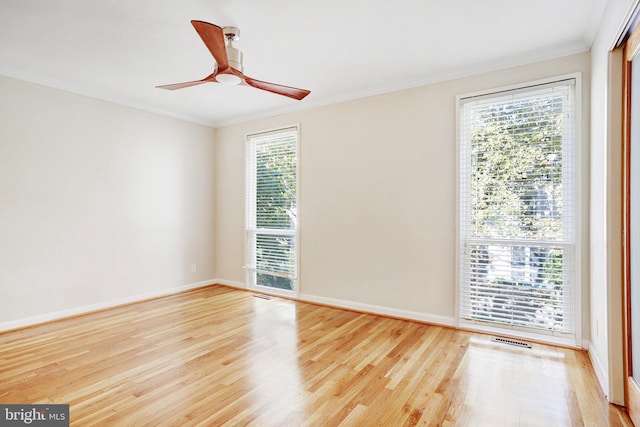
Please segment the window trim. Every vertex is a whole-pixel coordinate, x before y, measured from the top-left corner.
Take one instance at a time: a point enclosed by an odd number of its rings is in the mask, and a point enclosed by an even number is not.
[[[244,161],[244,208],[243,231],[244,248],[243,261],[243,269],[245,272],[245,288],[262,293],[291,298],[296,298],[299,296],[301,287],[300,274],[300,182],[300,149],[301,127],[299,122],[294,124],[281,126],[253,132],[245,133],[244,138],[244,148],[245,152]],[[294,234],[296,255],[295,265],[296,271],[295,285],[293,290],[288,290],[269,287],[255,284],[249,279],[250,270],[248,264],[249,249],[247,246],[247,218],[249,206],[248,195],[247,196],[249,175],[248,173],[250,150],[250,138],[256,136],[260,136],[277,133],[290,130],[294,130],[296,134],[296,204],[297,210],[296,214],[297,222]]]
[[[519,83],[462,94],[456,96],[456,223],[455,236],[456,240],[455,267],[455,323],[458,328],[544,342],[579,348],[586,348],[582,337],[583,321],[582,293],[585,291],[582,279],[584,250],[583,245],[583,213],[584,209],[583,196],[584,187],[583,182],[583,129],[582,72],[576,72],[547,78]],[[464,321],[461,317],[460,297],[461,238],[461,228],[462,214],[460,201],[462,180],[461,175],[461,149],[462,145],[461,118],[461,101],[468,98],[497,95],[503,92],[521,89],[525,90],[536,86],[548,84],[569,79],[575,79],[574,100],[574,124],[575,144],[573,148],[574,176],[573,195],[574,227],[573,231],[574,237],[575,264],[573,298],[574,331],[571,337],[514,326],[503,326],[475,323]]]

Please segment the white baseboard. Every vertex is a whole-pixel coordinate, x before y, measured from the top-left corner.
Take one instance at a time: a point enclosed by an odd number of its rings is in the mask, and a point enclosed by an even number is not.
[[[247,289],[245,283],[241,282],[225,280],[226,279],[214,279],[214,283],[222,285],[240,289]]]
[[[96,311],[151,299],[170,295],[210,285],[217,282],[212,279],[190,284],[164,289],[143,294],[140,294],[88,305],[44,314],[8,322],[0,323],[0,332],[27,327],[56,320],[84,314]]]
[[[305,294],[300,294],[297,299],[301,301],[313,303],[368,313],[381,315],[404,319],[411,320],[452,327],[456,325],[455,318],[418,312],[362,303],[351,301],[318,296]]]
[[[419,321],[439,325],[452,327],[456,325],[455,318],[428,314],[368,304],[351,301],[312,295],[302,293],[295,297],[284,297],[295,300],[361,312],[375,314],[397,318]],[[241,282],[230,281],[222,279],[216,279],[215,283],[222,285],[245,290],[247,289],[246,285]],[[270,293],[270,295],[279,295],[276,293]]]
[[[607,372],[604,368],[596,352],[594,351],[593,346],[589,342],[588,351],[589,357],[597,378],[604,393],[607,398],[609,393],[608,378]]]

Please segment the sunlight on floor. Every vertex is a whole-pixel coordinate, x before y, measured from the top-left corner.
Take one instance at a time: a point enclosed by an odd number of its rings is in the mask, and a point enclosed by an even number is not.
[[[251,332],[251,344],[247,351],[260,353],[260,358],[255,358],[253,363],[247,366],[249,372],[248,377],[252,389],[256,390],[254,403],[265,408],[259,417],[266,422],[271,419],[279,419],[283,415],[291,412],[291,402],[303,401],[305,392],[300,376],[300,368],[298,364],[298,337],[296,321],[296,306],[291,302],[278,299],[268,299],[255,298]]]
[[[566,410],[567,404],[575,404],[575,395],[566,388],[571,376],[567,366],[565,350],[534,344],[532,349],[513,347],[506,344],[492,342],[488,337],[470,337],[468,350],[456,375],[464,386],[460,388],[465,395],[465,407],[476,408],[473,413],[466,414],[470,418],[478,421],[479,425],[502,425],[506,407],[511,415],[516,411],[523,425],[548,425],[551,420],[569,425],[573,422]]]

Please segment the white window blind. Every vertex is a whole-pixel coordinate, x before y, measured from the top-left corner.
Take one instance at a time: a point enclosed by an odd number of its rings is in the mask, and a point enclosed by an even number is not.
[[[298,128],[288,128],[281,130],[250,135],[247,138],[246,163],[246,187],[245,268],[249,287],[262,286],[290,291],[295,289],[297,274],[297,160]]]
[[[575,223],[575,127],[574,102],[575,78],[480,96],[459,99],[459,207],[459,313],[460,321],[561,335],[574,333],[574,299],[576,270]]]

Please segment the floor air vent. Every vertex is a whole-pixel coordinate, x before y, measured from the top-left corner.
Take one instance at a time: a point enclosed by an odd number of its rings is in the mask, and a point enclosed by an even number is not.
[[[493,337],[491,341],[495,342],[511,345],[524,348],[532,348],[531,344],[524,342],[505,338],[497,337]]]
[[[271,297],[266,295],[258,294],[254,294],[253,296],[257,298],[259,298],[269,300],[271,299]]]

